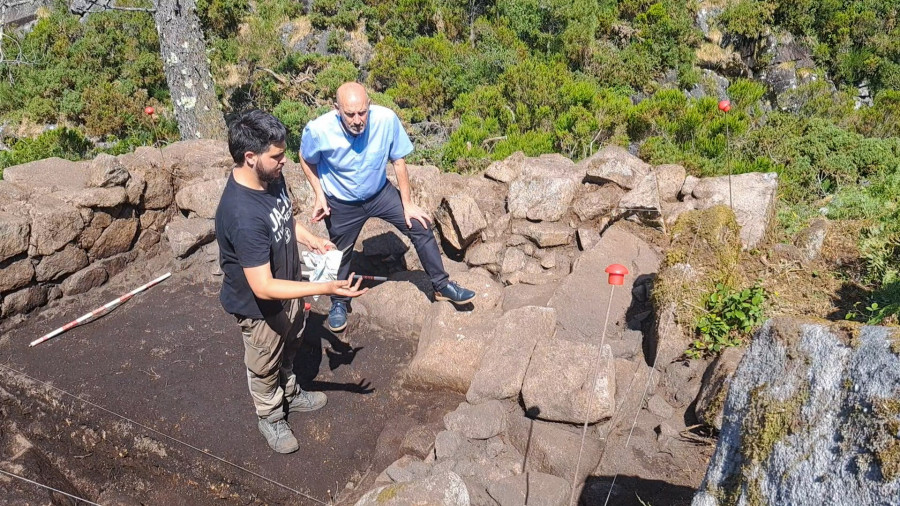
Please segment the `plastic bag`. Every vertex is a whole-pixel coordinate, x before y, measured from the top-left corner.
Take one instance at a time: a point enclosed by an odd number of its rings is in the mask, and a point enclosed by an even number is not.
[[[312,271],[304,272],[309,274],[309,281],[314,282],[325,282],[337,280],[337,274],[343,254],[343,252],[337,249],[332,249],[323,254],[319,254],[311,251],[303,251],[301,255],[304,265]],[[318,300],[318,294],[312,298]]]

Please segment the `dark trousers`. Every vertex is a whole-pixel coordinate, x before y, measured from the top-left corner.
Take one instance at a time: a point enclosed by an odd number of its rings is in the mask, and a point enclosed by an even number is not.
[[[402,202],[398,189],[388,182],[378,193],[366,200],[357,202],[342,201],[325,195],[331,214],[324,219],[331,241],[344,252],[338,273],[338,279],[346,279],[350,273],[350,262],[353,252],[353,248],[364,225],[369,218],[376,217],[389,222],[408,237],[415,248],[424,269],[436,291],[443,289],[448,283],[449,277],[443,266],[439,248],[431,226],[425,227],[416,220],[412,220],[412,229],[408,228],[405,221]],[[347,297],[332,296],[332,301],[340,300],[347,301]]]

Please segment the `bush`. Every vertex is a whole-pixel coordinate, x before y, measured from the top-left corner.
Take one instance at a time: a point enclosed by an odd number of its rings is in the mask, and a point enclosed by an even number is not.
[[[753,40],[762,38],[767,32],[772,23],[777,5],[775,1],[757,0],[738,0],[729,4],[718,17],[718,22],[722,24],[726,32]]]
[[[20,139],[13,142],[9,151],[0,151],[0,176],[4,168],[50,157],[58,157],[73,160],[80,160],[85,158],[93,145],[76,130],[65,128],[61,128],[44,132],[35,139]]]

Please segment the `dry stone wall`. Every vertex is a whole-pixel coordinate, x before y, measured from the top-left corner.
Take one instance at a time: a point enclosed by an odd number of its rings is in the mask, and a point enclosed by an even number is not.
[[[46,159],[4,169],[0,190],[0,319],[22,315],[61,297],[82,294],[105,283],[131,263],[146,255],[167,254],[180,261],[214,239],[213,213],[232,162],[223,143],[201,140],[176,143],[162,149],[145,147],[121,156],[99,155],[92,161],[74,162],[56,158]]]

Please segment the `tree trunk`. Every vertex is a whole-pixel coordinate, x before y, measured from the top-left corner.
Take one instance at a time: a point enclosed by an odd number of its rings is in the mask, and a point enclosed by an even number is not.
[[[155,8],[154,16],[160,43],[160,50],[167,82],[169,88],[180,133],[182,139],[206,138],[224,140],[226,136],[224,119],[218,103],[206,53],[206,46],[196,13],[195,0],[154,0]]]

